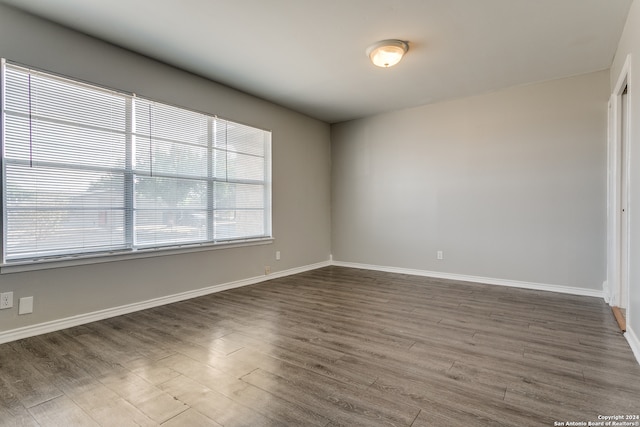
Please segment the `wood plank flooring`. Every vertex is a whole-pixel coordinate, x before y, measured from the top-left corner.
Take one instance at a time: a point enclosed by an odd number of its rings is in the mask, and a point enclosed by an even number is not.
[[[0,346],[0,426],[413,426],[551,426],[569,422],[596,422],[599,415],[640,415],[640,368],[606,304],[600,299],[337,267],[329,267],[23,340]]]

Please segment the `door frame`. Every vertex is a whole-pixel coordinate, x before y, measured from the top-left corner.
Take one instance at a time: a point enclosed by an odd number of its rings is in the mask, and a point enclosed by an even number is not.
[[[629,264],[628,260],[629,250],[629,194],[630,172],[629,140],[630,134],[630,108],[622,109],[622,96],[626,87],[627,93],[627,105],[631,105],[630,100],[631,53],[627,56],[609,101],[608,118],[608,176],[607,219],[607,286],[605,286],[605,299],[611,306],[619,306],[623,303],[628,303],[629,280]],[[627,206],[622,206],[622,194],[624,190]],[[626,286],[623,282],[622,278],[626,278]],[[623,111],[627,120],[623,120]],[[621,215],[624,207],[625,214]],[[621,234],[626,230],[625,235]]]

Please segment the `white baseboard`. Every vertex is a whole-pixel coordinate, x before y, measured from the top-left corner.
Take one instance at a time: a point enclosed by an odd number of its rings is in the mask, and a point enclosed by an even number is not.
[[[640,364],[640,341],[637,336],[631,328],[629,328],[627,323],[627,329],[624,335],[628,342],[638,363]]]
[[[401,268],[355,263],[336,261],[332,261],[331,265],[346,267],[372,270],[412,275],[471,282],[502,286],[556,292],[575,295],[603,298],[603,291],[582,288],[578,288],[559,285],[544,284],[504,279],[499,279],[464,275],[431,271]]]
[[[125,305],[83,314],[0,332],[0,344],[47,333],[117,316],[181,301],[222,291],[255,284],[269,280],[288,276],[312,270],[330,265],[330,261],[323,262],[272,273],[268,275],[260,276],[212,286],[153,299]]]
[[[322,262],[277,272],[267,275],[240,280],[144,301],[51,321],[0,332],[0,344],[47,333],[117,316],[210,294],[222,291],[250,285],[273,279],[284,277],[324,267],[331,265],[396,273],[472,282],[537,290],[549,291],[602,298],[605,292],[594,290],[555,285],[543,284],[501,279],[497,279],[421,270],[353,263],[329,260]],[[640,362],[640,345],[636,336],[628,330],[626,335],[635,354]]]
[[[608,281],[605,280],[603,283],[603,295],[604,301],[608,304],[610,304],[612,299],[611,293],[610,289],[608,285]]]

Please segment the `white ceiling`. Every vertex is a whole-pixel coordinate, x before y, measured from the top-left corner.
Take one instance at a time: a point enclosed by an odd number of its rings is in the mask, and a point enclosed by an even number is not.
[[[632,0],[46,0],[0,0],[5,3],[66,26],[331,123],[443,100],[487,92],[506,87],[570,76],[609,68]],[[372,43],[386,38],[398,38],[409,42],[410,50],[401,63],[394,68],[382,69],[372,66],[364,51]]]

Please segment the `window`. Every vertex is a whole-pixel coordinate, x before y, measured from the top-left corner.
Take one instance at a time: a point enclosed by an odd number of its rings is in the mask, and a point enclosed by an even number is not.
[[[135,251],[145,249],[259,240],[271,237],[270,132],[200,113],[14,65],[2,61],[2,150],[3,262],[26,261],[91,254]]]

